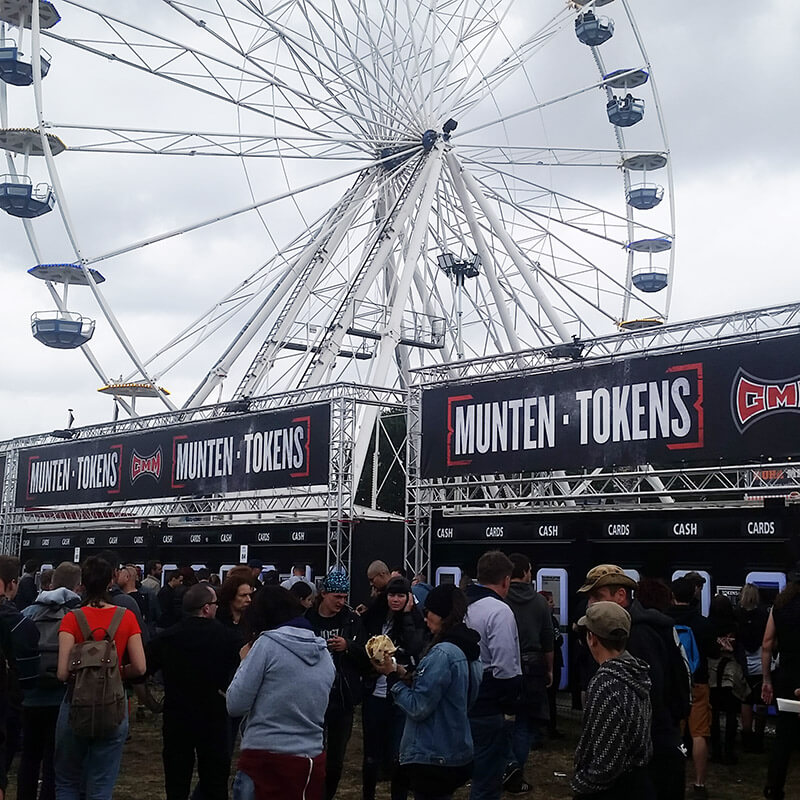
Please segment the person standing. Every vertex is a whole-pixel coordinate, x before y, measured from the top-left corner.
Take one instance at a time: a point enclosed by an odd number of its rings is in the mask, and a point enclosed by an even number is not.
[[[651,684],[652,725],[651,730],[653,753],[648,769],[658,800],[683,800],[685,793],[686,752],[682,743],[680,723],[689,715],[691,676],[681,653],[672,618],[654,609],[646,609],[630,595],[637,584],[618,565],[602,564],[591,569],[579,591],[588,595],[588,605],[601,601],[613,601],[628,611],[631,618],[631,626],[626,649],[633,656],[648,665]]]
[[[425,621],[433,638],[414,675],[407,674],[403,666],[387,654],[377,670],[387,678],[395,704],[406,716],[399,754],[400,783],[414,791],[415,800],[450,800],[453,791],[467,782],[472,771],[473,747],[467,713],[476,698],[482,675],[478,634],[464,625],[463,621],[466,611],[466,598],[461,590],[451,584],[438,586],[428,594]]]
[[[323,580],[318,603],[306,612],[306,616],[315,634],[325,640],[332,657],[336,672],[325,715],[326,770],[325,785],[325,800],[331,800],[335,797],[341,777],[348,743],[352,733],[355,707],[361,702],[362,694],[361,676],[367,666],[367,657],[364,648],[366,637],[360,617],[346,603],[350,588],[350,582],[347,574],[341,571],[331,571]]]
[[[571,782],[575,800],[617,800],[624,797],[633,800],[655,800],[656,794],[646,768],[652,754],[651,728],[652,710],[649,693],[651,688],[647,664],[633,657],[625,648],[631,629],[631,618],[627,611],[615,602],[601,601],[589,605],[578,626],[586,630],[587,645],[599,668],[589,683],[581,736],[574,757],[575,772]]]
[[[709,796],[705,786],[709,753],[708,740],[711,734],[712,712],[710,699],[709,676],[709,658],[719,656],[719,651],[714,630],[710,622],[701,613],[699,604],[695,603],[695,585],[690,579],[680,578],[672,582],[673,604],[667,613],[674,621],[676,625],[685,626],[690,629],[696,642],[699,663],[692,676],[692,702],[687,724],[692,743],[692,759],[695,771],[695,780],[693,786],[694,797],[700,800]]]
[[[161,561],[157,560],[149,560],[146,565],[146,576],[142,581],[142,591],[150,592],[156,597],[161,588],[161,579],[163,571],[163,566]]]
[[[279,586],[264,586],[256,595],[250,619],[254,640],[242,650],[243,659],[227,691],[227,710],[232,717],[246,716],[233,792],[233,800],[244,800],[255,797],[259,800],[320,800],[324,785],[325,755],[323,747],[324,716],[335,675],[335,668],[325,641],[315,635],[296,598]]]
[[[180,619],[180,602],[178,598],[177,591],[183,582],[183,577],[179,570],[176,569],[168,573],[166,582],[158,593],[157,597],[159,608],[159,628],[165,629],[177,623]]]
[[[55,570],[51,590],[40,592],[34,603],[24,609],[23,616],[34,624],[39,632],[40,669],[36,685],[24,694],[22,706],[22,744],[17,787],[18,800],[49,800],[55,800],[55,775],[54,768],[55,734],[60,705],[64,698],[66,688],[56,675],[60,623],[69,611],[81,605],[81,598],[76,592],[81,580],[81,567],[71,562],[62,562]],[[41,789],[38,788],[41,771]]]
[[[182,620],[153,639],[146,648],[148,671],[152,674],[161,669],[164,683],[163,726],[163,758],[166,800],[188,800],[196,757],[198,777],[195,795],[206,800],[227,800],[230,763],[228,744],[228,719],[224,694],[239,664],[239,639],[233,632],[216,621],[217,599],[213,588],[206,584],[198,584],[188,589],[182,600],[184,615]]]
[[[394,775],[405,717],[402,712],[394,707],[385,676],[370,670],[370,676],[365,679],[365,693],[362,709],[363,740],[362,791],[363,800],[374,800],[376,788],[381,772],[392,774],[392,800],[404,800],[407,792]],[[367,637],[383,634],[388,635],[397,649],[394,659],[410,670],[415,668],[425,643],[425,623],[414,601],[409,582],[405,578],[395,577],[388,581],[362,618]]]
[[[762,646],[762,666],[763,676],[762,697],[764,704],[771,705],[777,697],[792,699],[796,689],[800,684],[800,563],[787,576],[787,586],[777,597],[767,623]],[[791,754],[800,738],[800,714],[778,711],[776,719],[775,741],[770,759],[764,797],[781,800],[786,796],[784,788]],[[779,656],[779,665],[773,676],[771,672],[771,663],[774,656]]]
[[[223,583],[218,595],[219,602],[217,619],[225,626],[237,632],[242,647],[247,640],[244,622],[244,617],[251,605],[255,589],[253,576],[237,573],[228,575]]]
[[[524,777],[523,771],[531,747],[541,741],[549,716],[549,708],[547,690],[553,680],[553,659],[554,635],[551,614],[546,600],[537,592],[532,584],[532,567],[528,557],[519,553],[513,553],[509,557],[513,565],[510,586],[506,601],[511,608],[517,625],[520,648],[520,661],[522,673],[522,689],[519,702],[511,730],[511,753],[513,760],[507,765],[503,782],[505,790],[511,793],[523,793],[531,788],[530,784]]]
[[[0,687],[3,695],[0,699],[0,717],[3,723],[0,727],[3,748],[0,754],[0,788],[5,792],[8,771],[20,744],[22,721],[22,705],[24,693],[34,687],[38,680],[40,658],[38,648],[39,633],[35,625],[23,616],[14,604],[19,585],[19,558],[0,554]]]
[[[509,592],[513,563],[501,551],[489,551],[481,556],[477,565],[477,583],[466,587],[468,606],[466,624],[480,635],[480,655],[483,673],[477,700],[470,711],[469,718],[474,747],[474,768],[469,800],[499,800],[502,793],[502,778],[507,759],[507,740],[504,729],[504,713],[513,713],[521,686],[521,674],[517,628],[513,612],[504,600]]]
[[[21,611],[34,602],[38,593],[36,583],[36,575],[41,565],[39,561],[35,559],[29,559],[24,563],[23,572],[17,584],[17,591],[14,600],[14,604],[19,611]]]
[[[126,702],[124,719],[109,737],[89,737],[73,732],[70,721],[69,690],[59,710],[56,732],[55,760],[56,800],[111,800],[115,783],[120,769],[123,747],[128,734],[128,707]],[[119,608],[111,603],[108,590],[112,577],[112,566],[99,557],[88,557],[82,567],[82,580],[85,590],[84,607],[71,611],[64,617],[60,627],[57,675],[62,682],[70,678],[71,651],[75,644],[86,640],[76,612],[83,614],[93,639],[101,640],[112,627]],[[123,680],[144,676],[146,665],[140,629],[134,613],[127,609],[122,609],[113,637]]]
[[[751,692],[741,706],[742,734],[742,748],[745,753],[755,753],[759,754],[764,752],[764,731],[766,723],[766,709],[761,701],[762,681],[762,644],[770,612],[760,601],[759,587],[749,583],[741,589],[739,603],[735,610],[739,632],[739,642],[744,652],[746,671],[745,677]],[[757,714],[752,713],[755,705]]]

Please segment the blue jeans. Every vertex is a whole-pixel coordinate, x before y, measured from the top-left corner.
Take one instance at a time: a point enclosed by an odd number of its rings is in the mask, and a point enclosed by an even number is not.
[[[470,717],[470,724],[474,748],[474,767],[469,800],[500,800],[502,793],[502,778],[507,758],[508,741],[504,727],[504,718],[502,714],[480,717]]]
[[[516,715],[514,721],[506,723],[509,736],[510,753],[507,762],[515,764],[523,769],[531,749],[542,742],[541,723],[523,712]]]
[[[114,734],[106,738],[91,738],[74,735],[69,722],[70,705],[64,701],[60,708],[56,729],[55,756],[56,800],[111,800],[121,763],[123,747],[128,735],[129,723],[127,715]]]

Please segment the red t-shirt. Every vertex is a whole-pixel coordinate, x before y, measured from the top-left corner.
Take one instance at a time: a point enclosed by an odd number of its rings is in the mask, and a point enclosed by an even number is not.
[[[141,633],[138,622],[132,611],[126,609],[114,638],[120,665],[123,663],[129,637]],[[108,627],[118,606],[103,608],[84,606],[82,610],[86,616],[90,629],[94,631],[93,636],[94,640],[101,640],[104,636],[104,632]],[[70,611],[62,620],[59,630],[74,635],[76,643],[85,641],[74,612]],[[98,628],[103,630],[94,630]]]

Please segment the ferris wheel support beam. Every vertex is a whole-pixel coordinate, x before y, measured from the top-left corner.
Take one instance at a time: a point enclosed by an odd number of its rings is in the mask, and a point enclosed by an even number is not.
[[[301,382],[303,388],[320,385],[333,365],[347,331],[352,325],[356,310],[366,296],[368,291],[380,272],[386,259],[396,244],[398,233],[411,215],[421,196],[429,176],[437,160],[429,154],[426,163],[411,176],[398,201],[403,200],[399,208],[395,205],[378,231],[378,238],[366,254],[337,317],[330,324],[331,332],[327,339],[321,342],[317,358],[310,365]]]
[[[466,188],[481,209],[493,231],[514,263],[548,319],[563,342],[568,342],[572,341],[569,331],[557,313],[549,299],[533,276],[531,270],[530,265],[506,229],[502,221],[484,194],[478,182],[471,173],[460,165],[455,155],[451,152],[448,157],[452,175],[458,174],[463,180]]]
[[[227,376],[230,369],[242,353],[293,287],[295,279],[299,278],[325,246],[340,219],[334,213],[296,258],[290,268],[286,271],[217,362],[185,403],[184,408],[192,408],[203,404],[210,394]],[[253,364],[248,372],[257,371]]]
[[[45,128],[42,95],[41,46],[39,2],[32,2],[32,20],[31,18],[33,83],[36,114],[43,151],[49,173],[57,199],[57,203],[64,226],[86,280],[103,313],[126,352],[140,372],[143,380],[149,383],[169,410],[176,410],[175,406],[165,394],[160,391],[128,339],[85,263],[74,230],[65,199],[65,195],[55,163],[50,144]]]
[[[364,173],[352,192],[346,195],[329,221],[334,223],[318,241],[308,258],[304,258],[292,273],[302,281],[295,284],[295,293],[282,308],[280,314],[233,396],[237,399],[253,396],[274,362],[275,355],[282,347],[289,334],[292,324],[299,318],[301,309],[307,301],[324,270],[350,229],[354,217],[363,206],[367,194],[374,182],[370,174]]]
[[[369,385],[384,386],[390,365],[397,350],[401,337],[401,321],[419,259],[423,256],[422,246],[427,232],[428,222],[443,164],[442,153],[439,147],[434,147],[429,157],[430,163],[425,176],[424,189],[416,213],[416,221],[403,260],[403,271],[396,285],[389,318],[381,334],[377,355],[372,364],[368,378]],[[376,405],[364,405],[361,411],[353,453],[353,469],[356,480],[360,479],[372,433],[380,410]]]
[[[495,264],[493,256],[486,243],[482,233],[461,173],[451,151],[446,156],[449,172],[455,190],[461,203],[461,207],[467,221],[477,252],[481,259],[490,288],[511,350],[516,351],[524,349],[522,344],[518,339],[513,321],[508,311],[495,270]]]

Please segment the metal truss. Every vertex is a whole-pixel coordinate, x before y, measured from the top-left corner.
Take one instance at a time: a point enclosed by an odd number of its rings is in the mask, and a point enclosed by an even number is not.
[[[48,433],[0,442],[0,454],[7,458],[0,517],[3,553],[19,553],[22,527],[77,529],[104,526],[138,527],[145,520],[169,520],[169,526],[239,524],[326,519],[328,527],[327,548],[328,567],[339,565],[350,571],[352,526],[355,515],[355,493],[359,477],[355,472],[352,455],[360,416],[371,407],[406,413],[405,395],[399,391],[352,384],[333,384],[241,401],[130,419],[75,429],[75,435],[82,439],[148,430],[175,424],[222,418],[235,414],[274,410],[323,402],[331,403],[330,479],[327,486],[303,487],[202,497],[184,497],[36,509],[16,509],[15,500],[18,453],[23,448],[51,444],[64,441]]]
[[[651,355],[688,348],[752,340],[796,332],[800,327],[800,303],[788,304],[708,317],[669,325],[658,325],[640,330],[600,337],[576,340],[573,351],[555,346],[542,347],[497,357],[480,358],[412,370],[417,384],[426,385],[442,382],[488,377],[495,378],[506,371],[520,372],[533,371],[539,373],[581,360],[633,355]]]

